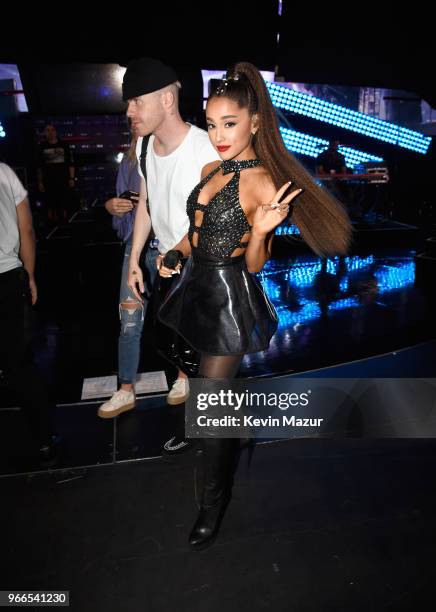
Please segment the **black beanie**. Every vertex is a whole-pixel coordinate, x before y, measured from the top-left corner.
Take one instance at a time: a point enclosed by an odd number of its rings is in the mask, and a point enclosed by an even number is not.
[[[179,80],[174,69],[158,60],[151,58],[144,57],[139,59],[132,60],[128,65],[123,79],[122,90],[123,99],[124,101],[156,91]]]

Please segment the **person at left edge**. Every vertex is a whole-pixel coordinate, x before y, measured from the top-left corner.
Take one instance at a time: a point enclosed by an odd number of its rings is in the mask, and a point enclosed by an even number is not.
[[[52,427],[53,408],[46,386],[33,358],[32,345],[32,307],[37,301],[37,287],[35,279],[35,237],[30,206],[26,191],[14,171],[6,164],[0,162],[0,369],[4,371],[5,378],[15,393],[28,423],[32,436],[39,446],[39,459],[42,467],[53,467],[58,459],[58,441],[54,435]]]

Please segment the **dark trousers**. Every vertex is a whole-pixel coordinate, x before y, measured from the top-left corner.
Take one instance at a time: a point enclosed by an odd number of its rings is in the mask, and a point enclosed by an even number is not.
[[[31,301],[27,271],[21,267],[0,274],[0,368],[4,373],[6,381],[15,392],[17,401],[22,409],[27,420],[33,436],[41,446],[49,441],[51,434],[51,409],[45,384],[34,362],[31,346]]]
[[[68,184],[62,183],[53,183],[45,183],[45,191],[43,194],[43,200],[45,205],[48,221],[57,222],[65,222],[72,213],[73,209],[73,190],[68,187]]]

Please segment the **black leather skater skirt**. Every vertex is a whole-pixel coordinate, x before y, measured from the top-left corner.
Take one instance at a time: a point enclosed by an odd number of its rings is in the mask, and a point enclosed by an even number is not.
[[[277,328],[278,321],[276,313],[258,280],[247,269],[244,255],[218,260],[209,257],[193,248],[193,253],[185,265],[178,282],[171,288],[159,310],[158,317],[160,321],[177,332],[197,351],[213,355],[238,355],[266,350]]]

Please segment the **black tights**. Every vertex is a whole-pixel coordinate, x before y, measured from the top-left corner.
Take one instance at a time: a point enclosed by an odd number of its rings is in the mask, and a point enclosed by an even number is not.
[[[217,378],[215,379],[231,378],[235,377],[239,369],[242,357],[241,355],[231,356],[219,356],[202,354],[201,357],[199,372],[199,378]]]
[[[203,487],[200,505],[204,508],[213,506],[220,502],[226,496],[230,496],[233,483],[233,477],[237,465],[240,442],[239,438],[223,438],[215,436],[209,431],[213,435],[206,437],[202,440],[203,454],[203,470],[204,476]],[[235,377],[239,369],[242,356],[216,356],[202,354],[198,377],[205,379],[230,379]]]

